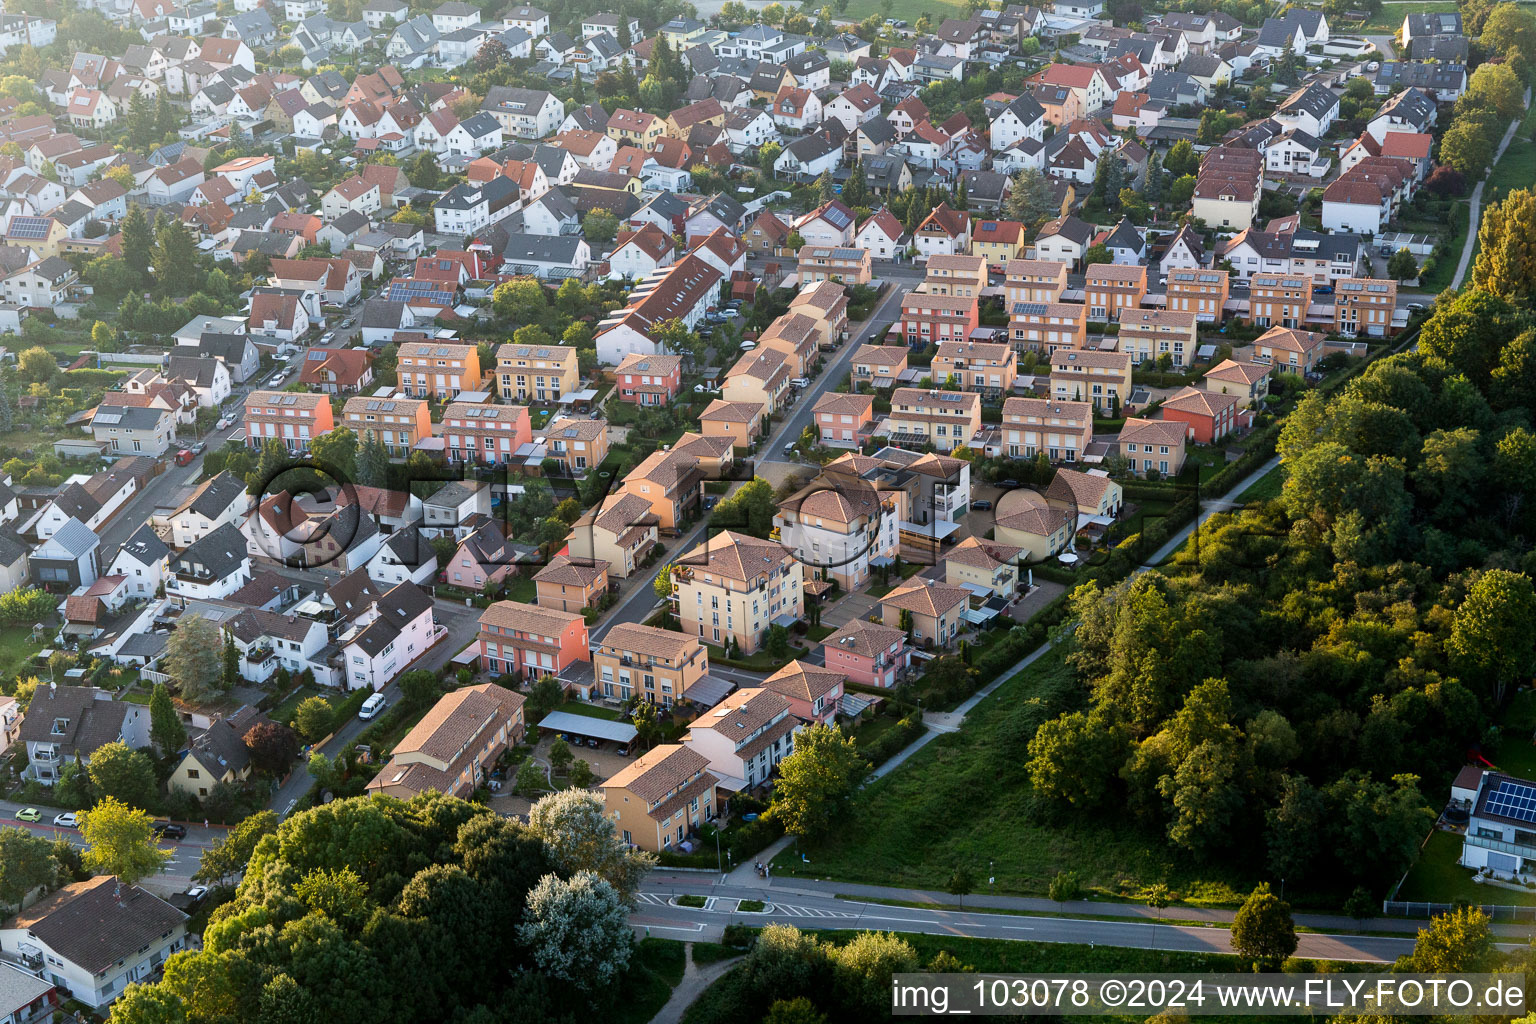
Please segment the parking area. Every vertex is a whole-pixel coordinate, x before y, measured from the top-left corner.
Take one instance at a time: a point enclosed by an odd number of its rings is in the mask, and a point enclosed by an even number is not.
[[[824,610],[821,621],[824,626],[840,627],[857,619],[867,619],[879,603],[877,599],[863,593],[852,593],[842,598],[832,606]]]
[[[619,755],[615,746],[605,742],[597,750],[583,745],[570,744],[573,760],[585,760],[591,768],[598,783],[608,779],[630,763],[633,758]],[[526,816],[533,800],[504,789],[501,793],[492,796],[488,804],[499,814]],[[555,736],[545,735],[540,738],[531,755],[534,761],[546,769],[549,765],[549,752]],[[568,776],[557,776],[558,782],[565,782]],[[515,771],[507,782],[509,786],[515,778]]]

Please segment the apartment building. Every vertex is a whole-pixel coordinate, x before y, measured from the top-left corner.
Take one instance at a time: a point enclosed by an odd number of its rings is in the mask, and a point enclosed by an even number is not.
[[[873,418],[874,395],[854,394],[830,391],[823,394],[813,406],[812,412],[820,443],[825,446],[839,448],[856,448],[867,434]]]
[[[698,638],[673,631],[632,623],[619,623],[614,626],[593,649],[592,658],[595,682],[605,698],[627,701],[634,695],[665,708],[686,699],[691,688],[709,674],[708,653]]]
[[[853,619],[824,640],[822,646],[824,663],[827,669],[845,676],[849,682],[885,688],[894,686],[899,676],[909,665],[911,656],[904,631],[861,619]]]
[[[950,341],[941,343],[932,361],[932,377],[935,382],[947,382],[953,379],[962,390],[979,392],[985,395],[1007,394],[1012,391],[1017,374],[1017,360],[1013,348],[1008,344],[979,343],[974,341]]]
[[[1011,398],[1004,401],[1002,429],[1004,450],[1009,457],[1032,459],[1043,451],[1052,462],[1076,463],[1081,459],[1093,437],[1093,405],[1088,402],[1074,402],[1029,398]]]
[[[948,585],[966,588],[973,593],[989,593],[1011,599],[1018,591],[1019,578],[1018,559],[1023,549],[971,537],[950,548],[944,559],[945,581]]]
[[[617,387],[616,398],[632,404],[657,406],[667,404],[676,397],[681,387],[681,369],[683,357],[675,355],[651,355],[630,353],[623,358],[614,372]]]
[[[1085,347],[1087,342],[1087,309],[1083,304],[1051,301],[1020,300],[1009,304],[1010,314],[1009,335],[1012,346],[1017,352],[1032,351],[1048,356],[1061,348],[1075,349]]]
[[[377,776],[369,782],[364,791],[408,800],[430,792],[466,798],[480,786],[504,751],[522,741],[525,731],[524,696],[492,682],[462,688],[442,696],[428,713],[402,738]]]
[[[496,352],[496,371],[498,390],[501,400],[509,402],[555,402],[565,395],[579,390],[580,380],[577,349],[567,346],[533,346],[509,343],[500,346]]]
[[[831,281],[847,285],[857,285],[868,284],[873,277],[871,253],[867,249],[837,246],[805,245],[797,253],[797,281],[800,286],[826,281]]]
[[[981,429],[981,395],[974,392],[953,392],[916,388],[897,388],[891,395],[891,409],[886,421],[890,439],[894,444],[918,447],[931,444],[936,451],[948,452],[957,447],[969,445]]]
[[[926,273],[924,282],[930,294],[965,298],[979,298],[982,292],[988,285],[988,271],[986,257],[979,255],[941,255],[931,256],[925,268]]]
[[[753,789],[767,782],[778,764],[794,750],[794,735],[805,724],[792,713],[789,699],[765,687],[739,689],[692,722],[682,744],[708,758],[709,771],[718,778],[718,787],[729,792],[739,792]]]
[[[546,675],[558,675],[576,663],[590,661],[586,621],[580,613],[560,611],[511,601],[499,601],[486,608],[479,618],[481,668],[493,675],[512,674],[534,680]]]
[[[854,386],[862,385],[869,388],[886,389],[895,387],[901,375],[907,368],[909,350],[903,345],[862,345],[854,351],[852,360],[851,379]]]
[[[1181,367],[1192,359],[1198,347],[1197,318],[1196,313],[1170,310],[1141,309],[1123,314],[1117,341],[1120,351],[1130,354],[1135,363],[1160,360],[1166,354],[1174,366]]]
[[[793,312],[788,312],[775,319],[757,340],[759,349],[771,349],[783,353],[788,360],[793,374],[797,377],[810,377],[818,357],[818,347],[822,336],[816,320],[809,316]]]
[[[645,497],[629,493],[616,493],[608,496],[596,507],[586,512],[573,524],[568,540],[568,549],[572,558],[593,562],[601,561],[608,563],[610,573],[622,579],[632,575],[646,559],[659,540],[659,520]]]
[[[1251,403],[1261,401],[1268,393],[1270,366],[1258,363],[1237,362],[1227,358],[1209,370],[1202,377],[1201,386],[1214,393],[1235,395],[1242,401]]]
[[[653,748],[601,784],[604,800],[605,816],[611,819],[626,844],[652,852],[672,848],[702,824],[714,818],[717,812],[717,778],[709,770],[709,759],[684,745],[667,744]]]
[[[1299,328],[1306,317],[1311,302],[1313,283],[1311,277],[1297,275],[1254,274],[1250,282],[1250,302],[1249,323],[1264,327],[1278,326],[1288,328]]]
[[[888,627],[903,628],[904,621],[910,624],[911,635],[915,644],[924,647],[949,647],[955,640],[969,605],[970,592],[962,587],[955,587],[918,575],[898,585],[880,600],[881,622]]]
[[[551,421],[541,432],[546,439],[548,456],[562,463],[571,475],[583,475],[590,469],[600,464],[608,454],[607,424],[605,420],[559,418]]]
[[[721,389],[722,398],[728,402],[757,404],[767,416],[777,412],[788,392],[795,374],[792,359],[779,349],[766,347],[744,352],[727,373]]]
[[[428,402],[423,399],[393,398],[389,399],[358,396],[349,399],[343,407],[343,425],[354,432],[360,441],[374,436],[385,446],[393,457],[407,457],[421,440],[433,436]]]
[[[675,451],[659,450],[652,453],[619,482],[619,491],[637,495],[647,501],[658,520],[658,529],[670,535],[675,535],[686,520],[700,505],[704,477],[696,457]]]
[[[903,298],[901,310],[901,331],[909,346],[918,347],[929,342],[965,341],[980,324],[978,298],[932,293],[926,280]]]
[[[1068,286],[1068,263],[1060,261],[1032,259],[1009,259],[1005,266],[1005,295],[1010,311],[1017,302],[1036,303],[1054,303],[1060,301]]]
[[[1166,274],[1166,310],[1193,313],[1200,322],[1222,322],[1225,304],[1229,295],[1229,273],[1225,270],[1207,270],[1173,269]]]
[[[791,625],[803,615],[804,603],[801,566],[781,544],[724,530],[678,558],[672,565],[672,604],[684,632],[721,647],[733,638],[746,655],[760,649],[769,625]]]
[[[1130,353],[1061,349],[1052,354],[1050,381],[1052,398],[1058,401],[1088,401],[1099,412],[1113,412],[1123,406],[1131,393],[1133,360]]]
[[[1120,319],[1124,312],[1141,308],[1147,289],[1146,267],[1137,265],[1093,264],[1087,268],[1085,286],[1085,305],[1088,310],[1088,319],[1096,321],[1111,321]]]
[[[447,344],[433,341],[404,343],[398,347],[397,383],[402,395],[420,398],[454,399],[463,391],[479,391],[482,381],[477,346]]]
[[[780,502],[773,521],[777,540],[819,579],[835,579],[843,589],[851,591],[868,582],[873,567],[894,562],[901,550],[900,523],[907,517],[907,493],[877,478],[867,478],[839,460],[794,494]]]
[[[478,462],[492,465],[511,462],[522,445],[532,443],[531,414],[526,406],[489,405],[481,403],[453,402],[444,408],[441,426],[445,455],[450,462]]]
[[[1126,460],[1129,468],[1139,476],[1147,476],[1155,471],[1161,477],[1177,476],[1183,469],[1186,452],[1187,424],[1173,420],[1153,420],[1133,417],[1125,420],[1117,441],[1119,452]]]
[[[1398,285],[1394,279],[1366,279],[1350,278],[1337,281],[1335,285],[1334,328],[1339,333],[1354,336],[1362,334],[1374,337],[1382,337],[1392,332]]]
[[[574,560],[564,555],[557,555],[533,576],[537,606],[571,612],[579,612],[585,608],[594,608],[608,592],[608,562],[601,561]]]
[[[325,394],[255,391],[245,401],[246,446],[260,449],[268,439],[279,439],[290,452],[306,451],[312,439],[335,429],[332,405]]]

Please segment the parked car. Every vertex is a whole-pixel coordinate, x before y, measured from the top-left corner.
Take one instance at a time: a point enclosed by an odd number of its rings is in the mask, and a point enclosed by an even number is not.
[[[743,351],[750,351],[756,347],[755,342],[749,340],[747,341],[743,341],[740,345],[740,349]]]
[[[733,308],[728,308],[722,311],[720,315],[727,319],[739,317],[741,316],[740,310]]]
[[[793,378],[790,382],[792,386],[799,388],[809,387],[811,383],[809,379],[801,377],[797,378]]]
[[[217,421],[216,428],[221,430],[226,429],[233,425],[233,418],[226,416],[221,418]]]
[[[41,819],[41,813],[37,808],[31,807],[27,807],[18,811],[15,816],[16,820],[31,822],[39,822]]]
[[[360,719],[367,720],[375,717],[386,707],[386,701],[382,693],[374,693],[365,700],[360,709],[358,715]]]
[[[981,499],[971,501],[971,509],[979,511],[987,511],[991,510],[993,506],[991,500]]]
[[[188,830],[182,825],[162,820],[158,820],[152,823],[152,830],[156,836],[178,840],[185,838]]]
[[[182,449],[177,452],[174,458],[176,465],[181,466],[188,465],[195,457],[193,452],[189,449]]]
[[[996,486],[1003,489],[1014,489],[1021,486],[1019,481],[1012,479],[1004,479],[996,482]]]
[[[78,825],[78,816],[77,812],[64,812],[54,817],[53,822],[55,826],[66,828],[76,828]]]
[[[795,451],[795,445],[793,442],[787,443],[783,446],[783,453],[787,456],[793,455]]]
[[[1313,293],[1315,295],[1333,295],[1335,288],[1331,285],[1314,286]]]

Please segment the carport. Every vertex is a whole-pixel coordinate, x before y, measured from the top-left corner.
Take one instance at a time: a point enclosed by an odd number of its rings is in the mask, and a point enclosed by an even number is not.
[[[637,734],[634,726],[626,723],[567,712],[556,711],[546,715],[536,726],[543,732],[557,733],[579,738],[613,742],[622,746],[633,744]]]

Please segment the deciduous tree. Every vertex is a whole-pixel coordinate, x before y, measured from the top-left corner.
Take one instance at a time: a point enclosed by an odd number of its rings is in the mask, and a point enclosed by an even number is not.
[[[173,850],[160,848],[155,844],[150,815],[145,811],[132,808],[113,797],[107,796],[90,809],[80,812],[78,827],[87,844],[82,861],[87,868],[100,873],[115,875],[126,884],[132,885],[160,870],[173,854]]]
[[[1298,944],[1289,904],[1281,900],[1271,892],[1267,884],[1260,884],[1247,898],[1233,920],[1231,931],[1231,940],[1234,951],[1239,955],[1254,961],[1267,970],[1275,970],[1288,957],[1293,954]]]
[[[818,723],[797,733],[794,752],[779,763],[780,778],[768,813],[782,824],[786,831],[812,841],[825,837],[843,815],[855,789],[869,766],[859,754],[854,740],[837,730]]]
[[[154,767],[148,756],[117,740],[102,746],[89,758],[88,771],[93,784],[103,796],[115,798],[132,807],[146,808],[153,802],[156,791],[156,781]]]
[[[219,629],[201,615],[193,614],[183,618],[168,636],[163,662],[166,673],[178,681],[183,698],[194,701],[204,699],[223,690],[221,655],[223,647]]]
[[[598,796],[581,790],[565,790],[547,795],[534,803],[529,813],[529,828],[543,842],[551,860],[563,873],[589,872],[609,883],[624,903],[633,906],[640,883],[656,860],[651,854],[626,846]]]
[[[1488,694],[1495,702],[1502,703],[1507,687],[1536,672],[1536,633],[1530,626],[1536,619],[1536,595],[1529,577],[1503,569],[1490,569],[1479,576],[1455,614],[1447,649],[1469,675],[1485,684]]]
[[[1502,200],[1484,209],[1478,235],[1478,255],[1472,270],[1472,286],[1516,306],[1530,306],[1536,293],[1536,189],[1526,188],[1511,192]]]
[[[320,696],[311,696],[300,702],[295,709],[294,725],[306,742],[314,743],[331,732],[335,722],[335,712],[330,703]]]

